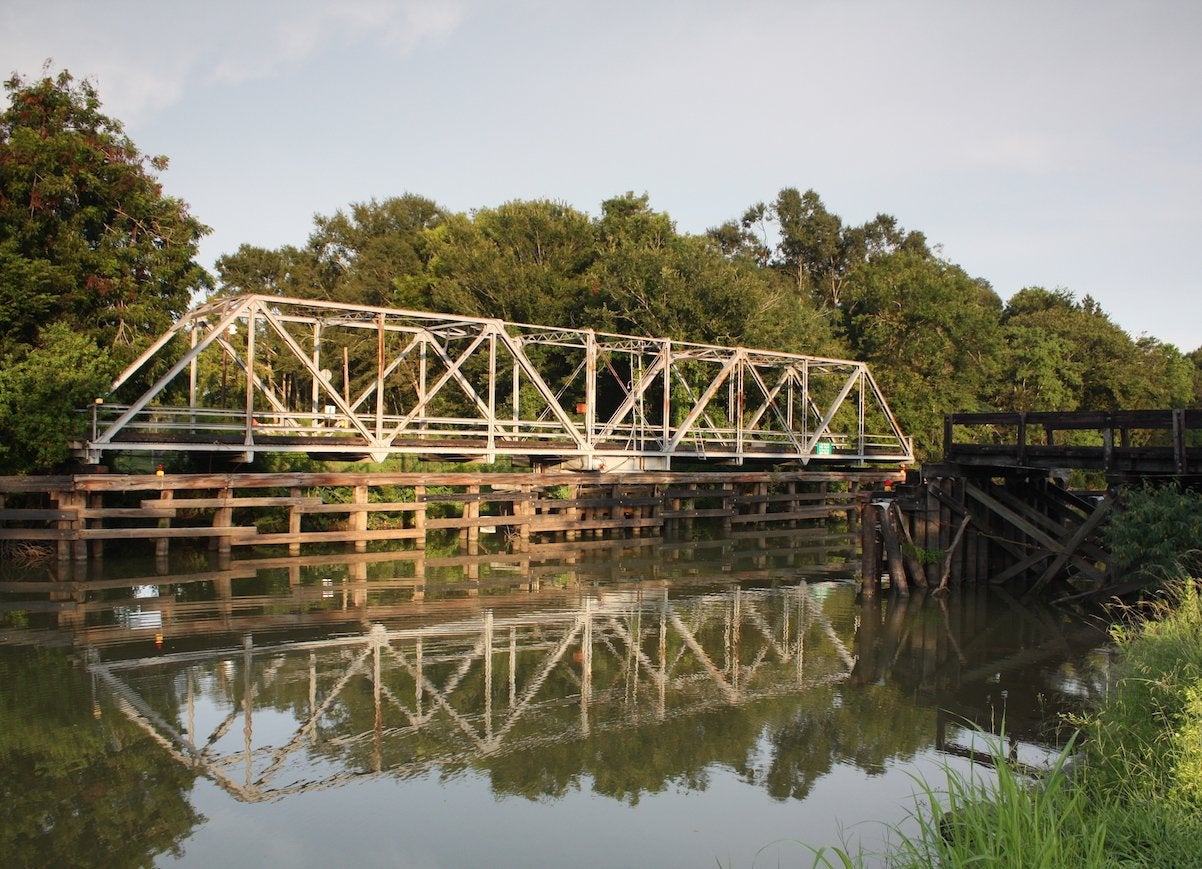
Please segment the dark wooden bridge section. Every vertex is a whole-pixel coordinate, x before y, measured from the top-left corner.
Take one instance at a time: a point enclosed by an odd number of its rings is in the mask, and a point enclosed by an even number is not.
[[[1180,478],[1202,478],[1202,410],[1193,409],[1082,412],[972,413],[948,415],[945,419],[945,461],[967,467],[1013,469],[1078,469],[1104,472],[1111,483],[1163,477]]]
[[[881,499],[869,506],[870,520],[864,523],[864,574],[866,591],[874,591],[885,572],[896,589],[931,587],[945,589],[967,580],[1017,585],[1027,597],[1054,588],[1062,599],[1112,595],[1126,590],[1101,536],[1121,488],[1153,481],[1202,486],[1202,409],[954,414],[946,416],[944,459],[911,473],[892,499]]]

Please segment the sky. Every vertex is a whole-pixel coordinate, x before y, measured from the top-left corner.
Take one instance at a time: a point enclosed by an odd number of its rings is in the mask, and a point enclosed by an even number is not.
[[[0,69],[30,77],[65,68],[97,85],[106,114],[118,118],[141,151],[170,157],[163,187],[213,230],[200,246],[202,265],[245,244],[270,248],[306,242],[315,214],[330,215],[352,203],[416,192],[458,212],[520,199],[553,199],[596,216],[604,199],[632,190],[672,217],[681,233],[703,233],[788,187],[817,190],[829,210],[854,225],[888,213],[1005,299],[1028,285],[1092,296],[1133,337],[1149,335],[1188,351],[1202,346],[1202,282],[1195,264],[1202,231],[1202,6],[1197,0],[792,0],[602,0],[339,0],[335,2],[0,0]]]

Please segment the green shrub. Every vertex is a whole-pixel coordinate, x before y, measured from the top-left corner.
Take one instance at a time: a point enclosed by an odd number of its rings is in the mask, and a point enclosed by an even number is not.
[[[1104,532],[1105,543],[1121,569],[1128,574],[1154,579],[1195,574],[1202,566],[1202,493],[1172,485],[1157,486],[1146,484],[1142,487],[1124,490],[1119,496],[1117,514],[1111,518]]]

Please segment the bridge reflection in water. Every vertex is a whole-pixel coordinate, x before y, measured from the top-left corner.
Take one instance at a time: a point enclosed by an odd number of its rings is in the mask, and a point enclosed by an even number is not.
[[[1038,763],[1055,742],[1047,724],[1104,692],[1110,653],[1102,629],[1060,610],[1023,607],[983,586],[932,596],[857,598],[846,534],[834,527],[741,539],[588,541],[531,553],[460,555],[365,553],[187,563],[68,563],[17,577],[11,565],[0,565],[0,718],[9,724],[7,768],[31,794],[15,823],[28,846],[16,863],[70,862],[90,849],[132,866],[186,843],[189,859],[207,864],[279,861],[283,842],[316,866],[404,852],[398,863],[559,865],[584,853],[580,865],[696,865],[733,855],[742,864],[769,842],[785,839],[829,843],[834,824],[897,818],[919,775],[945,759],[962,769],[978,760],[966,720],[990,728],[1003,720],[1023,762]],[[106,850],[96,845],[96,829],[120,830]],[[126,807],[117,821],[105,821],[105,807]]]
[[[238,651],[179,652],[154,658],[90,663],[91,672],[112,692],[121,711],[149,733],[180,762],[205,775],[242,801],[261,801],[381,773],[405,777],[439,767],[464,765],[476,758],[579,740],[600,729],[618,729],[799,692],[848,679],[856,659],[825,615],[813,587],[804,581],[787,588],[732,590],[673,599],[667,589],[614,591],[583,595],[574,607],[508,614],[486,609],[479,618],[408,628],[390,628],[378,623],[356,635],[302,642],[259,644],[249,634]]]

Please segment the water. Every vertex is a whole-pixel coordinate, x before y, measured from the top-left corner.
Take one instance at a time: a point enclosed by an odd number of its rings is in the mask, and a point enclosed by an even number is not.
[[[1037,766],[1056,750],[1058,713],[1075,709],[1104,689],[1111,652],[1100,628],[1055,610],[1024,607],[988,589],[858,603],[847,539],[820,530],[732,540],[595,542],[522,555],[346,554],[214,564],[196,553],[170,564],[115,560],[67,574],[8,566],[0,583],[0,849],[6,865],[563,866],[809,866],[808,844],[879,849],[913,803],[916,776],[939,783],[943,764],[968,771],[984,747],[968,723],[996,729],[1003,718],[1010,746],[1021,761]]]

